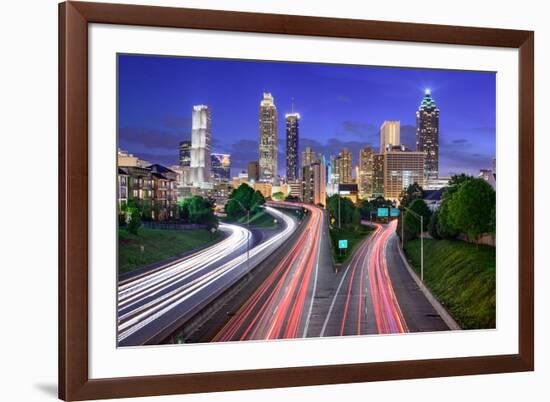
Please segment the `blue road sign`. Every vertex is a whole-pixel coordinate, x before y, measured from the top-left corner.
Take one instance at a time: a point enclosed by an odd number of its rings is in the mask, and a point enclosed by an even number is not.
[[[338,246],[339,244],[339,249],[347,249],[348,247],[348,241],[346,240],[339,240]]]
[[[398,217],[400,213],[399,209],[397,208],[391,208],[390,212],[390,216],[393,217]]]
[[[387,217],[389,216],[389,212],[388,208],[378,208],[378,211],[377,216],[380,217]]]

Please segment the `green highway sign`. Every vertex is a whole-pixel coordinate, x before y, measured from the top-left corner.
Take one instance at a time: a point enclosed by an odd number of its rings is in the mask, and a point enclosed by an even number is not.
[[[389,212],[388,208],[378,208],[377,216],[380,217],[387,217],[389,216]]]
[[[347,249],[348,247],[348,241],[346,240],[339,240],[338,245],[339,245],[339,249]]]
[[[395,217],[399,216],[399,214],[400,212],[398,208],[391,208],[390,215],[391,217]]]

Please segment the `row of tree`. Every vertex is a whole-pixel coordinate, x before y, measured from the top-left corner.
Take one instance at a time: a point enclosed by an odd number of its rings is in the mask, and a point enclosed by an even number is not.
[[[421,230],[418,216],[422,216],[424,224],[422,231],[428,230],[433,238],[454,239],[460,235],[466,236],[470,241],[477,241],[483,234],[495,232],[496,193],[493,188],[484,180],[462,174],[453,176],[443,193],[440,208],[432,213],[432,212],[422,198],[423,194],[422,188],[417,184],[410,185],[402,194],[400,204],[403,218],[400,222],[397,231],[401,235],[401,225],[404,221],[404,235],[407,240],[418,236]]]
[[[217,228],[219,223],[218,219],[214,213],[214,201],[200,196],[195,196],[178,202],[177,206],[177,210],[174,218],[170,219],[170,222],[176,223],[205,225],[208,229]],[[142,205],[130,199],[128,202],[121,206],[119,216],[119,226],[125,226],[130,233],[137,234],[139,229],[142,225],[142,221],[151,219],[148,214],[149,210]],[[161,221],[168,221],[168,219],[158,219]]]

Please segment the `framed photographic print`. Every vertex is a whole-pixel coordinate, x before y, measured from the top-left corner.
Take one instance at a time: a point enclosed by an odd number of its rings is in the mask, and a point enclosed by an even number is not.
[[[534,33],[525,31],[127,5],[68,2],[60,4],[59,205],[59,398],[77,400],[492,373],[533,370],[533,191]]]

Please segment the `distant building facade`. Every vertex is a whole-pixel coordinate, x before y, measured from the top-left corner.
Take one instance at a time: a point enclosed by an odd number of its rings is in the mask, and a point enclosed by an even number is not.
[[[371,197],[375,198],[379,196],[384,196],[384,154],[374,154],[373,157],[373,173],[372,192]]]
[[[214,182],[228,182],[231,180],[231,176],[230,172],[231,168],[231,154],[211,153],[211,176]]]
[[[179,164],[181,168],[182,172],[181,180],[182,186],[192,186],[191,177],[191,141],[187,140],[179,142]]]
[[[400,121],[384,121],[380,129],[380,148],[379,152],[384,153],[387,146],[393,146],[401,144],[400,135]]]
[[[259,173],[259,165],[258,161],[252,161],[248,163],[248,179],[255,182],[259,181],[260,174]]]
[[[426,91],[425,95],[416,114],[416,151],[424,153],[424,174],[426,181],[437,179],[439,175],[439,109],[432,98],[429,90]]]
[[[212,139],[211,124],[211,116],[210,109],[205,105],[197,105],[193,107],[192,118],[192,135],[191,152],[190,181],[194,187],[207,187],[206,183],[211,183],[211,143]]]
[[[302,157],[301,166],[302,168],[310,165],[317,160],[317,156],[316,154],[311,147],[306,147],[302,153]]]
[[[344,148],[339,154],[335,162],[336,164],[336,174],[338,178],[338,183],[341,184],[353,183],[352,176],[352,154],[348,148]]]
[[[302,168],[302,196],[301,198],[303,202],[312,204],[325,206],[326,202],[326,172],[324,164],[320,158],[312,163]]]
[[[260,104],[259,115],[259,177],[260,181],[269,182],[275,182],[277,175],[277,111],[273,96],[269,93],[264,93],[263,98]]]
[[[387,148],[384,154],[384,197],[393,200],[398,200],[402,191],[412,184],[416,183],[423,187],[424,181],[424,153],[407,150],[403,145]]]
[[[357,173],[357,180],[359,197],[362,199],[371,197],[373,192],[374,159],[374,152],[372,147],[366,147],[361,149],[359,155],[359,163]]]
[[[290,182],[299,178],[299,127],[300,115],[297,113],[290,113],[285,115],[286,119],[286,179]]]

